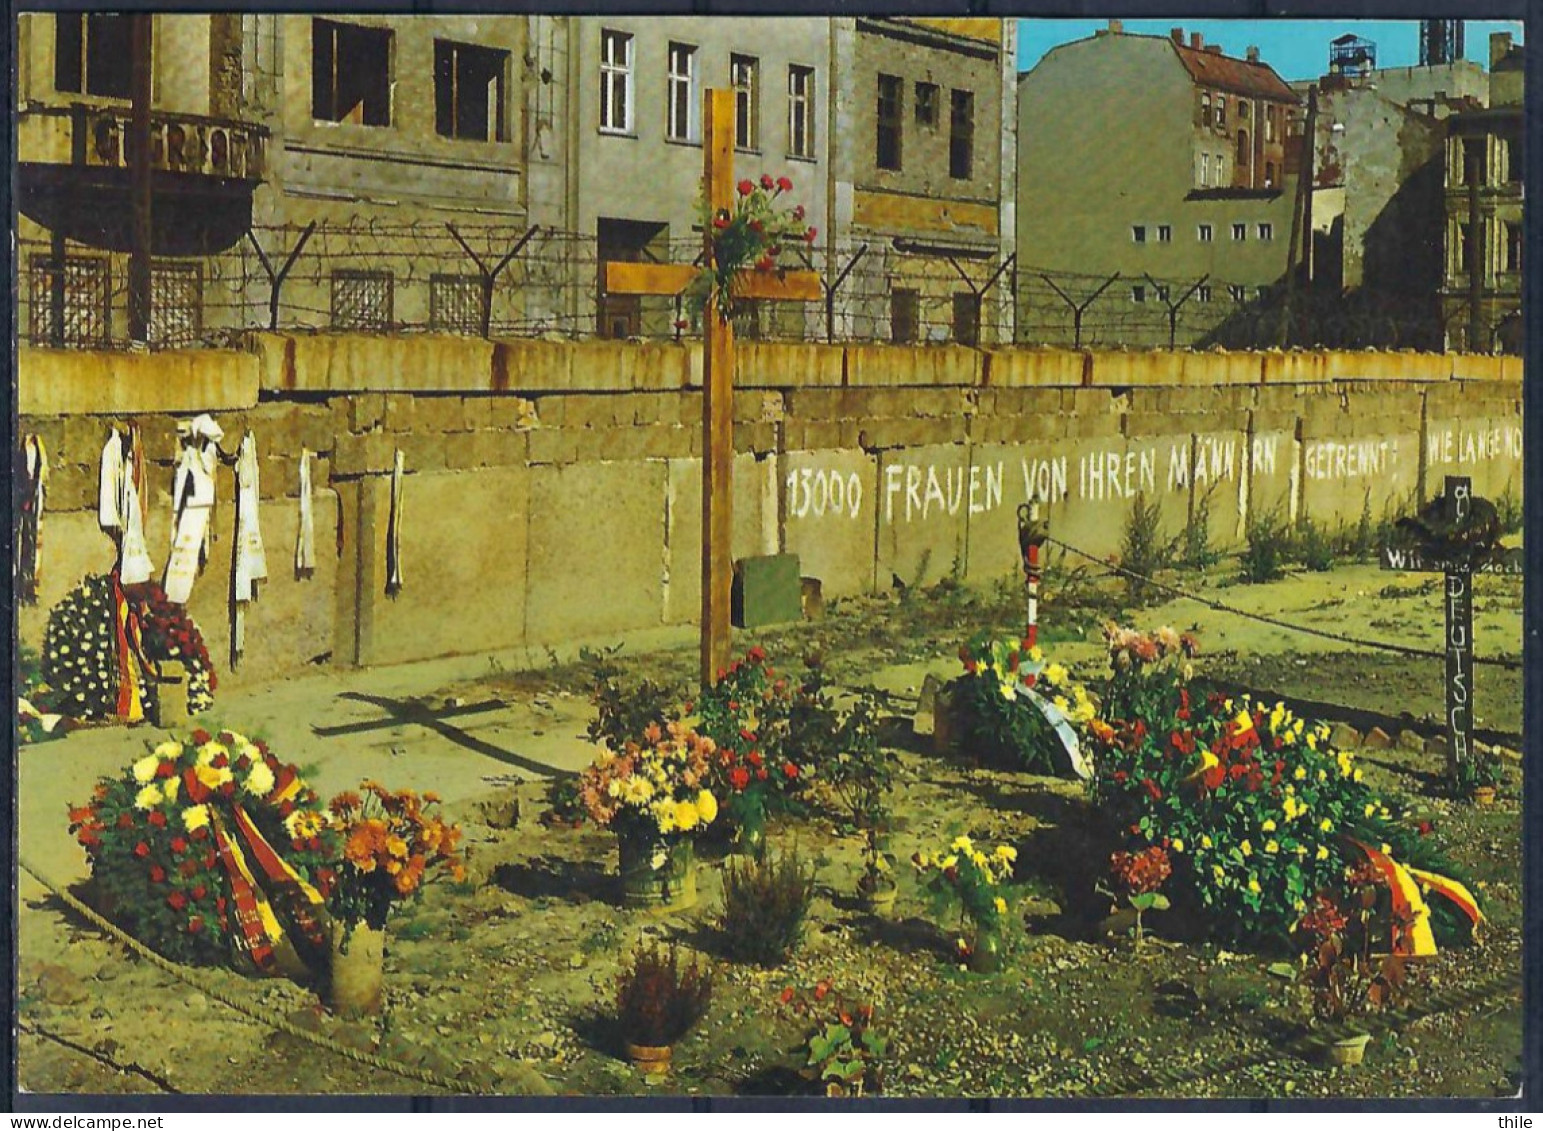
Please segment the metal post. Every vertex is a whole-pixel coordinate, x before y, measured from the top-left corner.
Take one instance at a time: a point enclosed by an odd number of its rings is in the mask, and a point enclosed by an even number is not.
[[[130,338],[137,342],[148,343],[151,319],[152,166],[151,157],[151,112],[152,84],[151,39],[152,17],[147,11],[131,14],[131,126],[128,150],[131,178],[132,220],[128,307]]]

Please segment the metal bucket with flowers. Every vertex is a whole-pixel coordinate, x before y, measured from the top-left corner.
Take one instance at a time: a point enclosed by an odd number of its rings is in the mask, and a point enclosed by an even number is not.
[[[580,777],[579,798],[595,824],[616,831],[623,903],[628,906],[677,909],[692,906],[697,898],[693,839],[716,820],[719,802],[705,785],[715,744],[677,720],[664,727],[649,725],[640,742],[626,742],[620,752],[604,751]]]
[[[961,929],[969,931],[969,937],[959,937],[957,946],[959,958],[975,973],[993,973],[1000,969],[1004,954],[1004,934],[1009,918],[1009,904],[1003,893],[1005,884],[1011,879],[1017,858],[1016,848],[1002,844],[989,852],[976,847],[968,835],[958,835],[945,851],[915,854],[912,859],[940,913],[956,907]]]

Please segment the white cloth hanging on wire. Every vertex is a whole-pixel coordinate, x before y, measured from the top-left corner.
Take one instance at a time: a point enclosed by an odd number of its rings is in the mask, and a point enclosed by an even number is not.
[[[137,427],[131,425],[126,435],[113,426],[101,456],[98,509],[99,524],[103,529],[114,533],[118,546],[117,567],[122,584],[136,584],[149,580],[154,570],[144,535],[145,507],[145,487],[144,460]]]
[[[41,573],[41,521],[45,503],[49,470],[47,453],[43,440],[38,435],[29,433],[23,439],[20,472],[21,495],[15,573],[18,595],[25,603],[35,602]]]
[[[239,446],[235,463],[236,493],[234,574],[232,588],[232,660],[233,666],[244,651],[244,627],[246,606],[257,596],[256,582],[267,578],[266,554],[260,530],[258,468],[255,435],[249,431],[244,436]]]
[[[165,571],[163,586],[170,601],[184,605],[190,596],[193,583],[208,556],[215,499],[215,474],[218,458],[218,445],[224,433],[206,413],[191,422],[180,422],[177,429],[184,440],[174,478],[172,550]]]
[[[387,539],[387,574],[386,593],[394,597],[401,590],[403,583],[401,556],[402,498],[403,492],[404,454],[398,448],[395,452],[391,484],[390,512]]]
[[[294,566],[297,577],[309,576],[315,569],[314,520],[311,473],[311,454],[308,449],[302,448],[299,465],[299,517]]]

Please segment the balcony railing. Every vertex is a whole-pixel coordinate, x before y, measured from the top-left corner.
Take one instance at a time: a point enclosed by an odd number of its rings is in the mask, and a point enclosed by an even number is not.
[[[153,170],[252,181],[263,179],[268,128],[256,124],[197,115],[152,111],[150,151]],[[128,168],[131,143],[131,111],[126,107],[76,104],[68,107],[35,107],[22,110],[18,123],[18,159],[23,162],[70,164],[92,168]]]

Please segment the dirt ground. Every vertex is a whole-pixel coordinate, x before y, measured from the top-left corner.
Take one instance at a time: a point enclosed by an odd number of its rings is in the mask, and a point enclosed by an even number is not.
[[[620,907],[613,837],[591,829],[551,829],[540,822],[550,778],[587,762],[585,672],[574,664],[514,673],[471,660],[293,681],[222,698],[215,722],[268,737],[280,755],[310,765],[323,793],[375,776],[395,785],[437,789],[467,830],[472,883],[437,886],[392,924],[387,960],[388,1011],[378,1023],[344,1023],[322,1013],[310,988],[210,969],[195,974],[220,993],[353,1048],[429,1069],[471,1091],[505,1094],[781,1094],[807,1087],[797,1073],[811,1028],[809,991],[824,980],[852,999],[870,1001],[890,1045],[884,1061],[886,1095],[1498,1096],[1515,1094],[1521,1054],[1521,997],[1505,980],[1521,971],[1520,770],[1514,766],[1493,810],[1447,801],[1432,790],[1440,758],[1402,749],[1366,753],[1364,763],[1377,786],[1408,799],[1478,886],[1491,918],[1482,948],[1448,951],[1421,966],[1399,1016],[1385,1018],[1361,1068],[1327,1070],[1303,1052],[1305,1007],[1300,986],[1268,969],[1281,955],[1228,952],[1158,920],[1156,942],[1139,952],[1101,927],[1111,905],[1091,888],[1112,841],[1075,782],[977,769],[935,754],[909,723],[925,675],[954,676],[958,641],[978,626],[1016,627],[1022,594],[1014,585],[983,592],[947,586],[832,605],[821,620],[739,639],[787,666],[817,649],[838,686],[882,691],[894,717],[886,733],[900,763],[895,848],[901,855],[953,832],[1018,847],[1024,919],[1003,972],[985,977],[961,971],[908,874],[893,914],[875,918],[854,901],[859,844],[822,817],[773,825],[773,850],[795,848],[817,865],[818,888],[806,941],[786,967],[764,970],[722,962],[717,924],[723,855],[704,849],[696,908],[665,916]],[[427,1085],[345,1059],[257,1023],[132,954],[85,923],[24,872],[19,883],[19,1084],[33,1092],[425,1092]],[[1197,630],[1207,651],[1206,673],[1276,692],[1419,719],[1440,713],[1440,662],[1381,656],[1177,601],[1131,613],[1134,622]],[[1429,648],[1440,645],[1440,596],[1420,580],[1357,565],[1253,587],[1190,575],[1182,583],[1227,604],[1332,631]],[[616,1054],[604,1020],[624,954],[645,937],[676,939],[713,960],[717,977],[709,1018],[678,1046],[669,1082],[652,1085]],[[153,731],[93,730],[20,752],[21,858],[56,883],[80,885],[85,861],[65,829],[64,806],[139,753]],[[1044,636],[1058,657],[1093,665],[1101,654],[1097,625],[1120,604],[1109,583],[1052,570],[1044,608]],[[1521,582],[1482,577],[1474,616],[1478,655],[1520,655]],[[1520,672],[1483,668],[1477,690],[1481,727],[1520,732]],[[696,654],[686,646],[621,656],[628,675],[688,684]]]

